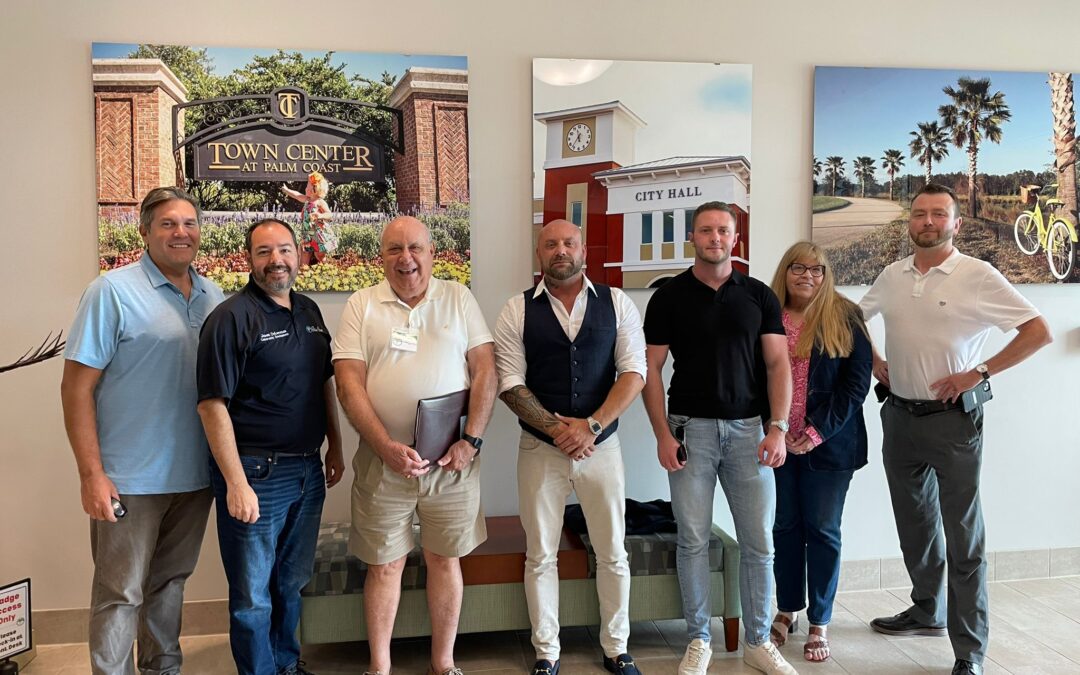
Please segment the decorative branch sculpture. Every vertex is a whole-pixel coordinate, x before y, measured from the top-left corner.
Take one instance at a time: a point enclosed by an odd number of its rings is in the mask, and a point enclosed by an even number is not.
[[[18,368],[42,362],[57,356],[61,354],[67,342],[62,340],[63,330],[54,338],[50,333],[38,348],[29,350],[13,363],[6,365],[0,367],[0,373],[6,372]]]

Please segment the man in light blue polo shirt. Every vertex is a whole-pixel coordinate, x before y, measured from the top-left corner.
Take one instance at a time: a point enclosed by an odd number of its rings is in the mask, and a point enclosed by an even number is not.
[[[134,674],[133,643],[138,640],[138,670],[144,674],[179,673],[182,660],[179,643],[184,583],[197,562],[212,498],[209,488],[209,450],[196,409],[197,400],[195,370],[199,332],[207,315],[224,298],[220,288],[191,269],[200,240],[201,212],[191,196],[177,187],[150,190],[141,206],[139,230],[147,247],[139,261],[97,277],[83,294],[69,333],[61,391],[66,430],[78,465],[83,509],[91,518],[91,547],[95,568],[91,600],[89,645],[93,673]]]

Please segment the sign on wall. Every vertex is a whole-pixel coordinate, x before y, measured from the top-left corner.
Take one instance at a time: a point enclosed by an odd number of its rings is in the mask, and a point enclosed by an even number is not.
[[[0,660],[31,650],[32,646],[30,590],[30,578],[0,588]]]

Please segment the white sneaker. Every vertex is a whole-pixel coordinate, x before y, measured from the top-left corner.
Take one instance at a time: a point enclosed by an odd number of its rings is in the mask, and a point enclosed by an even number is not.
[[[787,662],[776,647],[770,640],[766,639],[762,644],[756,647],[745,645],[743,662],[756,670],[772,675],[797,675],[797,671]]]
[[[678,670],[678,675],[705,675],[709,666],[711,660],[712,654],[710,643],[699,638],[691,641],[687,648]]]

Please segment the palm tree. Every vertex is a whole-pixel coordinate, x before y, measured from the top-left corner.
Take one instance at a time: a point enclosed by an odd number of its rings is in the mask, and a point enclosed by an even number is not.
[[[844,177],[844,159],[839,156],[831,156],[827,158],[824,168],[826,178],[831,181],[831,190],[832,196],[836,196],[836,184],[838,179]]]
[[[1003,134],[1001,125],[1011,119],[1011,113],[1001,90],[990,94],[990,78],[973,79],[966,77],[959,77],[956,88],[945,86],[943,90],[953,103],[940,106],[938,110],[944,130],[957,148],[966,149],[968,156],[968,176],[969,216],[977,217],[977,196],[976,192],[977,164],[979,145],[985,139],[999,144]]]
[[[814,157],[812,166],[813,172],[813,186],[815,193],[817,188],[817,179],[820,175],[823,167],[822,162],[818,158]]]
[[[909,133],[913,138],[909,144],[911,158],[917,159],[919,163],[925,167],[926,183],[931,182],[932,167],[934,162],[941,162],[948,154],[947,139],[943,131],[936,121],[917,123],[918,130]]]
[[[1050,73],[1049,78],[1053,119],[1055,157],[1055,166],[1058,176],[1058,198],[1064,202],[1064,209],[1073,222],[1077,222],[1077,214],[1078,202],[1076,165],[1077,159],[1076,134],[1072,73]]]
[[[860,196],[865,198],[866,186],[868,181],[872,181],[875,173],[875,164],[873,158],[866,156],[859,156],[853,161],[854,175],[861,181],[861,189]]]
[[[895,149],[886,149],[882,158],[882,168],[886,170],[889,175],[889,200],[893,200],[893,187],[895,175],[904,164],[903,154],[901,150]]]

